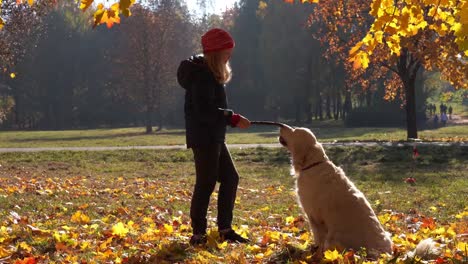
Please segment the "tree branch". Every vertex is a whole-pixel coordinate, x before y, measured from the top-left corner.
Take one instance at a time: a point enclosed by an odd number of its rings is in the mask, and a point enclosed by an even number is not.
[[[398,74],[398,73],[397,69],[394,68],[385,63],[381,62],[380,61],[380,66],[382,66],[392,71],[397,74]]]

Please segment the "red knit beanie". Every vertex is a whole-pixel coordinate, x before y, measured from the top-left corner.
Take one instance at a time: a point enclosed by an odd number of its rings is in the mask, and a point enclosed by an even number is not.
[[[201,39],[204,54],[205,53],[234,48],[235,44],[235,43],[233,39],[229,33],[224,30],[217,28],[215,28],[208,31],[203,35]]]

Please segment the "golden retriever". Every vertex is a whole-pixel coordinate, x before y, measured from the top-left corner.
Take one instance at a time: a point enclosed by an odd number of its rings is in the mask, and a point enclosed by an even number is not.
[[[344,249],[351,249],[358,250],[365,247],[368,256],[373,258],[377,257],[382,253],[392,253],[392,242],[390,236],[383,228],[366,198],[346,176],[343,170],[333,164],[326,155],[322,146],[311,131],[305,128],[292,128],[284,124],[280,130],[279,142],[288,149],[292,157],[292,163],[296,178],[296,189],[299,203],[304,213],[307,217],[314,236],[314,241],[317,248],[315,258],[321,258],[324,251],[336,249],[340,251]]]

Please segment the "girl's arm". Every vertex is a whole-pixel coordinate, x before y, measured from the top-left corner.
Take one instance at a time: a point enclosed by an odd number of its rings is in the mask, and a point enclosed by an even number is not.
[[[215,94],[215,87],[211,85],[201,87],[201,83],[208,83],[201,80],[197,80],[193,82],[191,91],[192,93],[192,100],[194,113],[193,113],[195,117],[203,123],[210,125],[214,125],[216,123],[222,118],[227,125],[236,126],[240,119],[240,115],[234,114],[233,110],[220,108],[216,107]]]

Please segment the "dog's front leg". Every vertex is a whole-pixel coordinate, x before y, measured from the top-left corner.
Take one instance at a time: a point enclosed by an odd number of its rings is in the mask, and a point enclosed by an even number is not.
[[[326,226],[322,223],[316,220],[311,217],[309,217],[309,222],[313,233],[315,246],[312,247],[312,251],[316,251],[314,253],[314,259],[318,260],[322,259],[323,255],[325,238],[326,238],[328,230]]]

